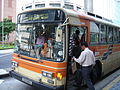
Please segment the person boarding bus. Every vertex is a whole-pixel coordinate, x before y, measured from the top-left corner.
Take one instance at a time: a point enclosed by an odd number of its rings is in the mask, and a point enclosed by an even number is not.
[[[95,65],[95,57],[93,53],[88,47],[88,46],[87,42],[82,42],[81,45],[81,47],[84,51],[81,52],[81,54],[78,59],[73,56],[73,59],[77,62],[82,66],[82,75],[83,79],[86,83],[89,89],[90,90],[95,90],[95,89],[91,80],[90,75],[92,71],[92,66]]]

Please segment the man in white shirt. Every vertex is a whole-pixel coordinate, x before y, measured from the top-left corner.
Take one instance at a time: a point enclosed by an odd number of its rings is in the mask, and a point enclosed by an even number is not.
[[[82,42],[81,44],[81,48],[85,51],[82,51],[82,52],[78,59],[74,57],[73,58],[75,61],[79,63],[82,67],[82,76],[86,83],[89,89],[90,90],[95,90],[95,89],[91,80],[90,75],[90,74],[92,70],[92,66],[95,65],[95,57],[93,53],[88,47],[88,46],[87,42]]]

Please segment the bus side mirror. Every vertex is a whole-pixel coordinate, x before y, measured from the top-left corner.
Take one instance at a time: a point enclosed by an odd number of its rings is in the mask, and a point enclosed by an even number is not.
[[[57,27],[56,34],[56,40],[57,42],[61,42],[62,40],[62,29],[58,28]]]

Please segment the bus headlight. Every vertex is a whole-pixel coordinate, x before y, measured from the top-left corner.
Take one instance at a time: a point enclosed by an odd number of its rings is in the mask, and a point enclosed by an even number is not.
[[[42,71],[42,75],[49,78],[53,78],[53,73],[52,72]]]
[[[46,77],[47,75],[47,73],[43,71],[42,74],[42,75]]]
[[[14,61],[12,61],[12,67],[18,67],[18,63]]]

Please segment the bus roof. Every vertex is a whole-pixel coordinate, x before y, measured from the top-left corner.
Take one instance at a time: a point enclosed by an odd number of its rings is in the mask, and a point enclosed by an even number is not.
[[[120,28],[120,26],[111,22],[109,22],[105,20],[98,18],[85,14],[86,13],[76,11],[71,9],[60,8],[56,8],[52,7],[54,8],[50,7],[52,8],[45,8],[33,9],[25,11],[21,13],[20,14],[24,13],[29,12],[40,10],[51,9],[57,9],[61,10],[68,16],[77,17],[75,18],[80,18],[92,21],[97,22],[98,22],[109,25],[114,26]]]

